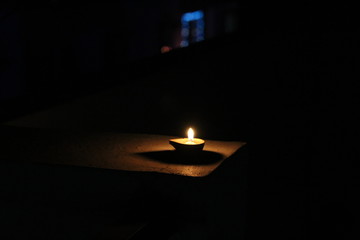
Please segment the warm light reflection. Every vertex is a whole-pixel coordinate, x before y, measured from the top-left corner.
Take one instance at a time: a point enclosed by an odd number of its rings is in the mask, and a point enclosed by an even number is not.
[[[160,51],[162,52],[160,53],[165,53],[170,51],[172,48],[170,46],[166,46],[166,45],[162,47],[161,47]]]
[[[188,135],[188,139],[189,141],[193,141],[194,139],[194,132],[192,128],[189,128],[187,134]]]

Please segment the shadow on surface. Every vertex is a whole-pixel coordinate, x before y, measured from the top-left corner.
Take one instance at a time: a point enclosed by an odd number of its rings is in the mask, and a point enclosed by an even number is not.
[[[225,157],[221,154],[216,152],[209,151],[205,151],[186,153],[176,151],[172,150],[167,150],[163,151],[158,151],[138,153],[139,155],[144,156],[149,159],[165,163],[169,163],[189,165],[206,165],[214,163],[221,161]]]

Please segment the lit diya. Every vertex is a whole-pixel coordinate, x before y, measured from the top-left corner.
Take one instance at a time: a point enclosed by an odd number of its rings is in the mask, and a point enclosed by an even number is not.
[[[203,149],[205,142],[203,139],[198,138],[194,138],[194,130],[191,128],[189,128],[187,133],[188,137],[189,138],[182,138],[170,139],[169,142],[177,151],[188,152],[196,151],[200,151]]]

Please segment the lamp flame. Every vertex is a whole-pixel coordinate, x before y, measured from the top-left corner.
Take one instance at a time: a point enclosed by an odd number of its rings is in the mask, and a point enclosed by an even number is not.
[[[193,141],[194,139],[194,132],[192,128],[189,128],[187,133],[188,135],[188,139],[189,141]]]

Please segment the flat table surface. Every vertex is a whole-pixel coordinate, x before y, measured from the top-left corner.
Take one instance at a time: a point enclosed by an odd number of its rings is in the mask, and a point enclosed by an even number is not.
[[[148,134],[137,134],[94,131],[95,132],[83,131],[72,131],[49,129],[14,127],[1,127],[0,144],[0,160],[11,162],[28,162],[67,165],[86,167],[131,171],[154,172],[195,177],[203,177],[208,175],[212,172],[225,160],[246,144],[245,142],[231,141],[220,141],[203,139],[206,141],[203,151],[196,154],[179,154],[169,143],[169,139],[178,137],[176,136],[171,136]]]

